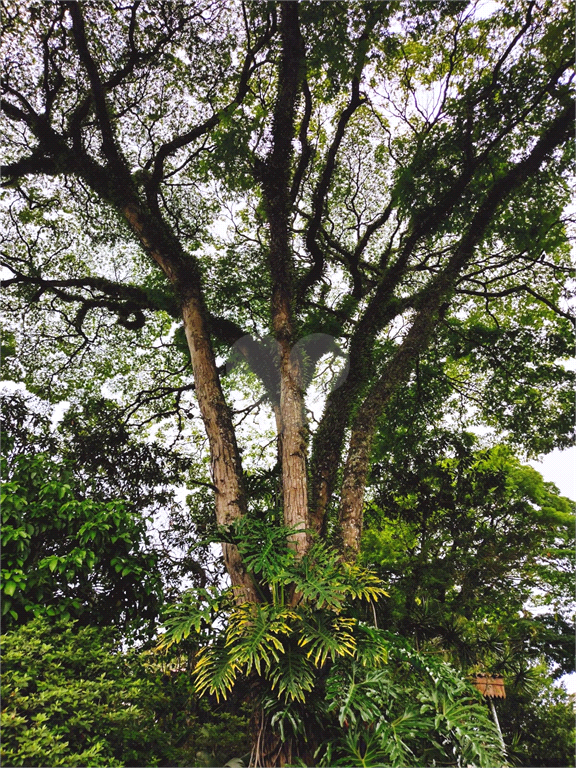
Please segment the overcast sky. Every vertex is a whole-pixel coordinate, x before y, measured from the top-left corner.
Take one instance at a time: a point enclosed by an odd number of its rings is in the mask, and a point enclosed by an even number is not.
[[[532,461],[528,462],[542,474],[545,480],[552,482],[559,488],[561,494],[570,498],[576,501],[576,449],[574,447],[564,451],[556,450],[544,457],[541,462]]]

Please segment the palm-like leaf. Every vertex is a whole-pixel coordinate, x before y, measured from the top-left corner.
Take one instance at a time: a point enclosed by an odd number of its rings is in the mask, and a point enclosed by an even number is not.
[[[200,696],[207,691],[215,695],[218,701],[221,696],[226,699],[227,693],[231,691],[241,667],[231,654],[230,649],[220,644],[214,644],[201,650],[194,671],[197,695]]]
[[[384,747],[378,734],[367,733],[365,730],[361,733],[355,730],[351,730],[346,735],[343,741],[343,753],[339,758],[330,761],[326,761],[326,755],[319,765],[334,766],[348,766],[352,765],[364,768],[371,768],[375,766],[380,766],[389,765],[389,751],[384,744]]]
[[[265,604],[256,604],[246,603],[235,610],[231,616],[227,634],[226,645],[237,664],[244,667],[247,674],[254,667],[259,674],[263,673],[261,668],[270,669],[273,660],[278,663],[281,655],[285,652],[284,646],[279,637],[289,635],[292,631],[292,627],[297,617],[295,613],[289,609]]]
[[[187,638],[193,633],[199,635],[204,631],[211,628],[217,615],[228,600],[228,592],[219,593],[215,590],[198,589],[184,593],[181,604],[169,606],[164,610],[167,616],[163,625],[165,631],[157,646],[158,650],[164,650],[178,643]]]
[[[318,609],[329,608],[341,610],[346,597],[346,589],[341,577],[342,567],[336,552],[321,544],[315,544],[286,577],[286,581],[294,583],[297,591],[302,595],[303,601],[312,605]]]
[[[312,658],[316,667],[323,666],[329,655],[333,662],[337,657],[346,655],[353,656],[356,648],[356,640],[352,632],[357,622],[353,619],[342,617],[328,611],[318,612],[310,612],[302,621],[301,634],[298,643],[300,647],[306,648],[306,654],[308,658]]]
[[[289,537],[294,531],[286,526],[272,526],[265,522],[248,518],[242,518],[234,523],[237,544],[247,568],[255,574],[261,574],[265,581],[270,582],[282,578],[286,571],[290,569],[294,561],[295,553],[288,545]]]
[[[286,700],[298,700],[305,703],[306,694],[312,690],[315,682],[314,669],[308,660],[299,649],[288,648],[277,664],[273,666],[267,676],[273,689]]]
[[[387,670],[372,670],[368,673],[354,662],[345,667],[341,665],[336,667],[328,679],[326,686],[326,692],[330,702],[329,707],[330,711],[338,710],[338,717],[341,727],[345,724],[355,725],[361,722],[375,722],[382,716],[386,695],[383,693],[390,683],[390,677]]]
[[[175,616],[165,620],[164,625],[165,631],[160,640],[157,646],[158,650],[165,650],[187,638],[192,632],[199,633],[203,622],[203,617],[198,614],[189,614],[184,616]]]
[[[354,599],[360,599],[370,601],[377,601],[379,597],[388,595],[381,585],[380,579],[372,572],[355,564],[342,563],[342,577],[346,593]]]
[[[374,628],[362,623],[358,623],[355,634],[357,643],[356,652],[356,657],[363,667],[377,668],[387,662],[389,642],[383,633]]]

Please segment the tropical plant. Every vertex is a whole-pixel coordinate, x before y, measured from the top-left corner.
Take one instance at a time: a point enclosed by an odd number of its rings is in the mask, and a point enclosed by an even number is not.
[[[215,623],[223,604],[228,608],[226,628],[200,650],[195,669],[197,689],[200,694],[207,690],[219,697],[231,690],[237,678],[254,672],[269,683],[270,689],[285,701],[303,700],[313,684],[314,671],[345,654],[375,664],[385,659],[385,650],[357,620],[343,615],[344,607],[354,600],[372,601],[385,594],[377,578],[363,568],[341,561],[336,551],[319,542],[301,559],[289,545],[291,530],[244,518],[229,530],[220,532],[230,541],[236,543],[257,584],[263,599],[258,603],[245,602],[234,607],[228,593],[193,591],[196,599],[168,608],[160,648],[167,648],[194,632],[199,639]]]
[[[558,768],[569,766],[573,762],[576,745],[576,730],[575,725],[576,703],[574,694],[569,695],[564,688],[553,681],[545,662],[532,667],[517,678],[510,676],[507,681],[506,700],[497,702],[498,716],[506,740],[511,763],[516,766]]]
[[[261,592],[262,601],[237,604],[228,593],[206,590],[190,592],[184,602],[169,609],[159,648],[166,649],[188,639],[195,647],[194,681],[198,696],[206,692],[225,698],[240,682],[257,702],[253,718],[255,730],[251,765],[302,759],[326,765],[379,765],[383,759],[392,766],[430,764],[430,760],[455,759],[458,765],[491,766],[500,754],[499,736],[471,686],[446,664],[417,653],[395,636],[372,627],[354,617],[354,605],[374,602],[386,594],[372,573],[342,560],[338,553],[319,541],[300,559],[290,545],[291,531],[246,518],[221,535],[236,543]]]
[[[435,657],[414,651],[406,642],[391,634],[381,632],[388,640],[388,662],[384,668],[367,670],[354,663],[337,665],[325,683],[329,711],[338,715],[338,723],[344,732],[331,734],[319,751],[322,755],[319,765],[396,766],[427,766],[441,764],[491,766],[501,763],[503,759],[498,733],[487,709],[469,683],[450,665]]]
[[[453,660],[467,672],[473,666],[514,675],[544,655],[556,676],[574,670],[572,616],[574,609],[572,590],[574,574],[574,503],[564,497],[533,468],[522,464],[508,447],[501,445],[481,449],[478,439],[467,433],[460,434],[437,427],[418,439],[407,438],[404,433],[381,435],[372,476],[372,501],[368,510],[362,557],[365,564],[375,569],[389,587],[390,599],[378,606],[378,624],[412,638],[417,646],[436,645],[452,655]]]

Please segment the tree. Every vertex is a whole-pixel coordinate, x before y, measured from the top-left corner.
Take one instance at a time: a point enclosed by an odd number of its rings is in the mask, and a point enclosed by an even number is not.
[[[511,756],[518,765],[559,767],[569,765],[573,758],[576,736],[574,728],[574,695],[568,695],[564,689],[554,685],[541,667],[526,685],[510,687],[507,693],[507,699],[499,707],[498,716],[509,743]]]
[[[527,433],[532,413],[550,409],[529,446],[534,451],[569,442],[570,377],[556,361],[570,354],[566,280],[569,271],[567,214],[572,76],[571,18],[566,5],[508,0],[486,19],[474,2],[220,4],[206,0],[180,6],[156,0],[127,4],[16,4],[5,15],[4,111],[8,144],[2,171],[6,193],[6,297],[19,360],[8,360],[10,374],[51,399],[115,393],[129,418],[139,414],[141,426],[173,417],[179,429],[188,416],[200,415],[209,446],[210,485],[226,566],[240,606],[247,602],[265,611],[267,588],[247,566],[233,533],[244,520],[259,515],[286,528],[296,559],[304,562],[319,540],[339,540],[344,560],[354,562],[360,547],[366,491],[378,427],[394,420],[398,398],[418,387],[422,367],[432,358],[448,397],[460,392],[465,410],[482,387],[478,414],[516,439]],[[306,389],[325,353],[341,350],[350,364],[335,364],[336,377],[316,428],[306,414]],[[243,434],[241,420],[265,402],[271,411],[276,449],[259,467]],[[231,404],[236,389],[252,388],[258,399],[234,413]],[[223,363],[232,346],[245,363],[233,371]],[[293,582],[287,600],[295,608],[303,597]],[[228,235],[218,225],[227,211],[233,228]],[[542,349],[532,362],[529,350],[534,339]]]
[[[361,559],[381,575],[391,598],[377,604],[378,625],[412,639],[422,653],[442,654],[468,675],[491,673],[504,676],[507,700],[495,702],[510,761],[520,765],[569,765],[573,751],[573,702],[552,680],[574,670],[573,637],[574,503],[563,497],[531,467],[521,465],[506,445],[480,449],[474,435],[443,430],[437,424],[420,434],[407,436],[404,430],[389,427],[379,435],[372,472]]]
[[[492,671],[520,677],[529,666],[545,656],[556,677],[574,670],[572,642],[574,519],[574,503],[562,497],[531,467],[523,466],[505,445],[480,450],[471,434],[458,435],[437,430],[435,434],[411,442],[403,434],[387,440],[384,455],[372,466],[371,495],[362,554],[363,562],[378,570],[392,597],[379,606],[379,625],[413,639],[418,647],[434,644],[450,652],[464,671]],[[538,605],[537,613],[531,616],[530,603]]]
[[[344,545],[351,558],[358,552],[365,487],[376,426],[397,386],[408,379],[443,319],[479,304],[508,300],[524,308],[537,302],[561,315],[558,303],[565,267],[563,204],[566,199],[567,141],[571,128],[569,15],[562,6],[509,3],[496,15],[481,20],[468,5],[340,5],[220,6],[200,3],[178,8],[160,3],[89,7],[67,2],[14,9],[6,18],[5,113],[12,143],[2,176],[16,194],[10,212],[18,245],[11,256],[9,284],[27,291],[29,299],[72,303],[79,309],[73,323],[80,338],[87,313],[99,308],[115,313],[122,328],[139,329],[151,312],[167,310],[182,322],[194,375],[195,394],[208,437],[218,523],[227,526],[247,512],[240,452],[214,353],[214,344],[235,342],[247,336],[238,316],[211,311],[220,287],[218,277],[230,262],[203,250],[204,222],[216,200],[194,202],[194,195],[217,182],[224,197],[243,209],[239,240],[260,267],[257,329],[271,328],[277,343],[278,381],[267,392],[277,418],[284,522],[295,529],[293,545],[302,556],[311,544],[306,530],[321,531],[341,473],[339,519]],[[114,236],[136,244],[160,271],[159,289],[92,270],[64,252],[36,261],[51,228],[43,197],[79,216],[104,215]],[[302,383],[306,361],[290,351],[306,331],[327,328],[347,341],[351,369],[346,382],[329,397],[309,452]],[[224,545],[228,572],[242,599],[258,600],[256,588],[234,545]],[[252,291],[239,279],[227,287],[238,306]],[[351,293],[339,300],[329,288],[336,277]],[[240,346],[248,361],[255,356],[247,342]],[[52,179],[42,194],[36,180]],[[379,355],[373,347],[389,335]]]
[[[449,664],[414,650],[407,641],[358,619],[362,603],[373,603],[385,595],[376,578],[357,566],[342,561],[337,552],[318,542],[300,559],[290,544],[290,532],[244,518],[237,526],[232,542],[236,543],[250,571],[257,575],[262,591],[261,602],[235,605],[228,590],[223,594],[214,589],[185,593],[182,603],[172,608],[159,647],[176,647],[184,641],[197,646],[193,674],[196,691],[225,698],[235,685],[253,704],[253,743],[250,765],[287,765],[300,758],[308,765],[426,765],[437,762],[455,762],[489,767],[503,760],[499,735],[476,690]],[[294,585],[301,599],[294,605],[290,604],[290,585]]]
[[[72,410],[61,425],[59,434],[49,431],[49,417],[32,405],[32,399],[16,392],[2,397],[2,531],[3,631],[13,629],[36,616],[78,619],[81,624],[105,625],[120,624],[128,635],[154,633],[164,591],[160,570],[161,556],[151,543],[146,523],[155,507],[166,504],[169,494],[160,484],[169,482],[167,468],[169,456],[160,450],[132,443],[125,432],[114,431],[114,408],[100,404],[97,434],[90,417],[93,404],[88,403],[84,413]],[[90,443],[90,455],[82,451],[83,441]]]

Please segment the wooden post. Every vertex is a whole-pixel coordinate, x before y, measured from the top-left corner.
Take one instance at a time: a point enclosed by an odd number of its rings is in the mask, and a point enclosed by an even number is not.
[[[504,756],[506,757],[506,748],[501,729],[499,723],[494,702],[494,698],[506,698],[504,683],[503,677],[498,675],[478,674],[472,680],[473,685],[481,692],[483,696],[489,700],[492,716],[497,729]]]

